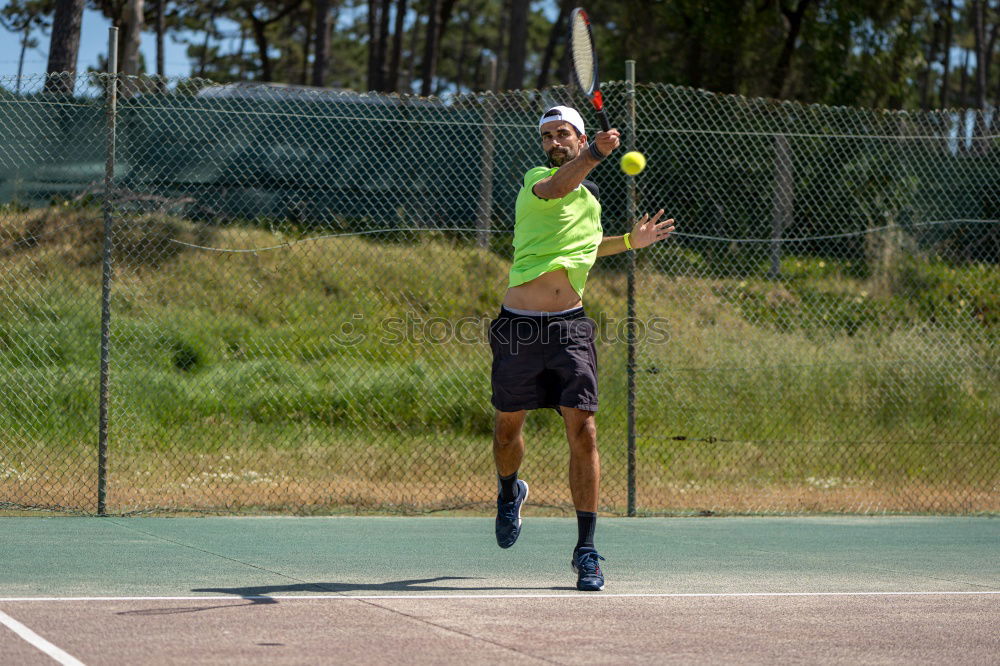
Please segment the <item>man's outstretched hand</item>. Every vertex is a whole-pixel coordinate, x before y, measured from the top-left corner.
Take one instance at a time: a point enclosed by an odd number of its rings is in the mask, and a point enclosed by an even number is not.
[[[646,247],[666,238],[674,231],[674,219],[669,219],[659,222],[665,211],[661,208],[651,219],[648,213],[636,221],[630,234],[630,243],[634,249]]]

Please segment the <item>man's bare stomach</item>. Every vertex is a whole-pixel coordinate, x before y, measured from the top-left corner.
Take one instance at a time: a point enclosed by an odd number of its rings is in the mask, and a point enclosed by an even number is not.
[[[581,306],[583,302],[570,283],[565,268],[545,273],[531,281],[508,289],[503,304],[507,307],[524,310],[531,310],[545,312],[557,312]]]

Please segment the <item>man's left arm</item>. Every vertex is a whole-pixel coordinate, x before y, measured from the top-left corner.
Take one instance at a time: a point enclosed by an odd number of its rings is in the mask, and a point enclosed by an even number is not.
[[[674,219],[669,219],[659,222],[665,211],[661,208],[651,219],[648,213],[635,222],[631,232],[627,233],[628,239],[627,245],[625,236],[604,236],[599,246],[597,254],[598,257],[612,255],[635,249],[646,247],[666,238],[674,231]]]

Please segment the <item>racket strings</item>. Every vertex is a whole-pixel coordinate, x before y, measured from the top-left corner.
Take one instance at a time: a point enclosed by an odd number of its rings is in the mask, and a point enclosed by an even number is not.
[[[577,17],[572,26],[571,39],[571,55],[576,76],[579,84],[586,94],[590,94],[593,90],[595,81],[595,63],[592,40],[589,28],[585,20],[581,17]]]

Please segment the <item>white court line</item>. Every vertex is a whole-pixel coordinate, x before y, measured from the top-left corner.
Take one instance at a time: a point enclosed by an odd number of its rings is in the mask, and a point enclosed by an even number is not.
[[[46,597],[0,597],[0,602],[74,602],[160,601],[278,600],[287,601],[311,600],[387,600],[426,599],[505,599],[509,598],[532,599],[586,599],[591,600],[605,598],[743,598],[766,597],[822,597],[847,596],[971,596],[1000,595],[1000,590],[973,590],[969,591],[883,591],[839,592],[758,592],[736,593],[617,593],[511,594],[416,594],[394,595],[267,595],[185,596],[138,596]]]
[[[0,611],[0,623],[7,627],[24,640],[59,663],[65,666],[85,666],[82,662],[37,634],[25,625],[6,614]]]

